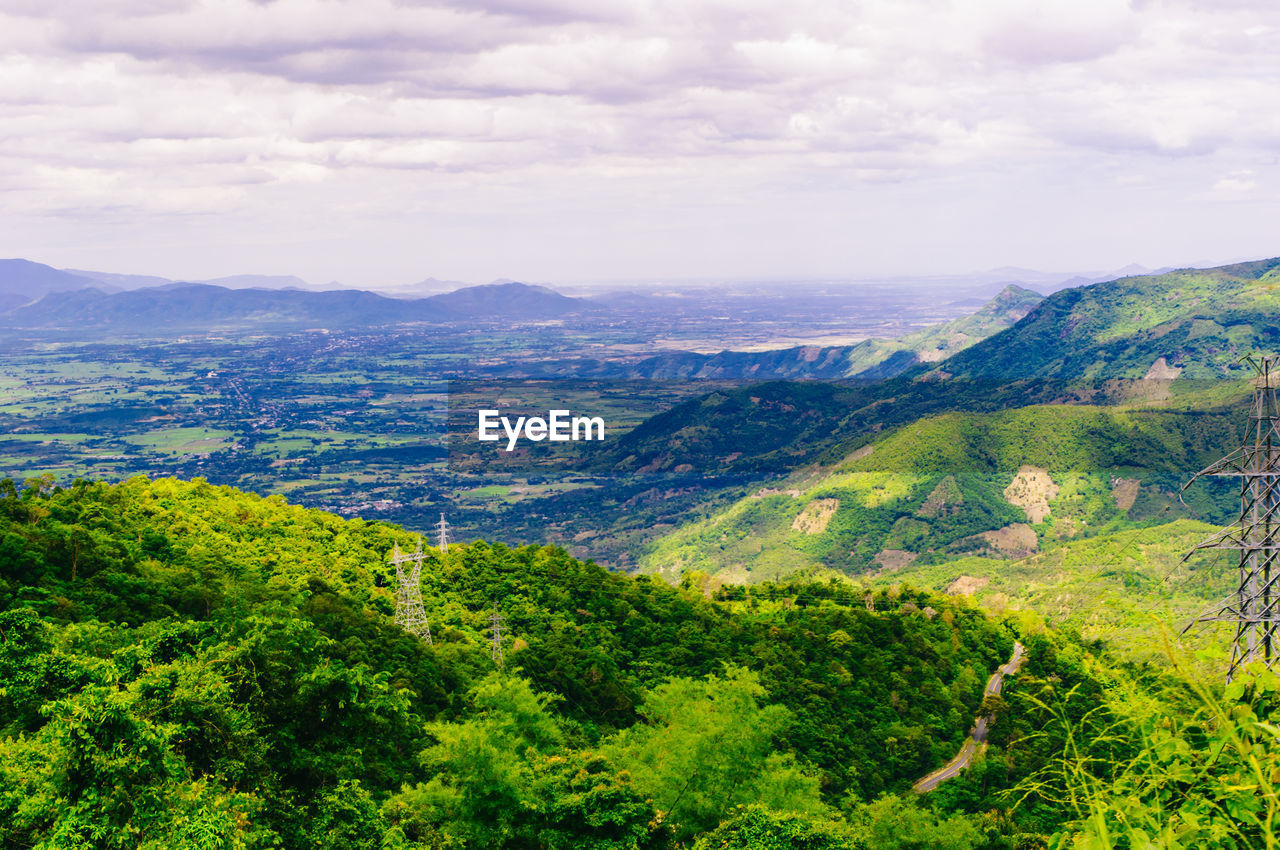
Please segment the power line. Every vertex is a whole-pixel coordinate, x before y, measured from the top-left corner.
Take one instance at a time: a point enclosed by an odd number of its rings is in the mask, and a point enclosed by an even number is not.
[[[439,521],[436,526],[438,538],[438,548],[440,552],[447,553],[451,528],[445,518],[445,514],[441,512]]]
[[[1244,358],[1255,372],[1248,431],[1241,447],[1195,475],[1182,490],[1203,476],[1239,477],[1241,484],[1239,516],[1235,522],[1188,552],[1183,561],[1205,549],[1234,551],[1238,553],[1237,587],[1229,597],[1188,625],[1185,631],[1200,623],[1229,622],[1236,625],[1231,658],[1226,677],[1229,683],[1245,665],[1259,660],[1270,670],[1280,665],[1280,557],[1280,403],[1277,399],[1277,385],[1280,381],[1280,357]]]
[[[391,562],[395,565],[398,584],[396,601],[395,622],[406,631],[423,639],[430,646],[433,642],[421,595],[421,574],[424,555],[421,535],[419,535],[415,552],[407,555],[401,551],[398,543],[394,544]],[[414,564],[407,575],[403,567],[406,562]]]

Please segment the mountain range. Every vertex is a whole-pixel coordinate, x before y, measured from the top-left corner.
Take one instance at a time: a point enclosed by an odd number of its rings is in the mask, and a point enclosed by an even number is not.
[[[1004,564],[1107,534],[1184,519],[1225,521],[1234,498],[1227,489],[1209,486],[1178,495],[1189,475],[1239,444],[1251,374],[1240,358],[1277,353],[1280,258],[1213,268],[1128,277],[1051,294],[1012,326],[937,363],[913,365],[896,378],[861,388],[781,382],[719,392],[672,407],[618,440],[600,463],[658,474],[691,467],[713,473],[780,474],[779,479],[659,539],[642,558],[643,568],[672,577],[697,569],[727,582],[753,582],[829,569],[845,573],[910,571],[947,563],[970,556]]]
[[[546,288],[517,282],[474,287],[421,299],[398,299],[360,290],[312,291],[262,288],[236,289],[210,284],[177,284],[107,293],[95,287],[51,290],[36,302],[12,309],[0,317],[0,326],[25,329],[86,329],[142,332],[163,329],[204,329],[249,326],[270,327],[296,326],[353,327],[401,323],[496,319],[519,320],[556,318],[593,309],[591,302],[564,296]]]

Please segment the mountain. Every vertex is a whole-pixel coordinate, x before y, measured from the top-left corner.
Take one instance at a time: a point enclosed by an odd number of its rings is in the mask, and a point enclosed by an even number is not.
[[[200,283],[236,289],[247,288],[279,289],[311,289],[312,285],[299,277],[290,275],[274,275],[241,274],[209,279],[198,281]]]
[[[353,327],[420,322],[544,319],[588,308],[587,302],[562,296],[547,289],[520,284],[474,287],[430,298],[406,300],[355,290],[311,291],[284,289],[231,289],[213,284],[177,284],[108,294],[96,289],[53,293],[34,304],[10,312],[3,320],[8,327],[36,329],[115,329],[147,332],[163,329],[253,326],[272,327],[299,326]]]
[[[74,269],[66,269],[62,271],[105,284],[104,290],[128,290],[198,283],[233,289],[255,288],[270,289],[313,289],[312,285],[303,279],[290,275],[273,275],[239,274],[211,279],[191,280],[177,280],[151,275],[126,274]]]
[[[412,551],[414,535],[386,523],[354,521],[206,483],[138,478],[114,486],[81,481],[71,489],[0,487],[0,795],[5,838],[14,846],[66,846],[65,836],[94,836],[77,844],[111,850],[140,847],[590,847],[605,850],[675,850],[738,815],[737,806],[762,803],[797,824],[855,830],[838,812],[900,790],[956,752],[981,704],[986,676],[1013,651],[1011,627],[943,595],[901,591],[851,599],[836,585],[792,586],[781,603],[764,596],[748,605],[708,599],[701,590],[617,574],[549,547],[508,548],[479,541],[423,553],[419,596],[434,641],[397,624],[397,570],[386,561],[395,546]],[[852,849],[853,841],[802,846]]]
[[[205,284],[176,284],[166,287],[132,290],[109,295],[94,289],[50,295],[5,317],[8,326],[26,328],[118,329],[140,331],[179,328],[214,328],[242,325],[279,326],[287,325],[350,326],[443,318],[440,312],[417,306],[408,308],[401,301],[359,291],[309,292],[286,290],[232,289]]]
[[[914,563],[939,563],[975,554],[999,558],[1023,557],[1047,547],[1117,529],[1192,516],[1225,519],[1226,490],[1206,489],[1189,493],[1187,506],[1177,501],[1181,484],[1236,442],[1242,414],[1234,407],[1219,410],[1114,408],[1080,405],[1034,405],[998,412],[950,411],[905,424],[849,453],[844,460],[829,466],[801,468],[788,479],[770,483],[705,519],[688,524],[661,539],[641,561],[642,569],[674,578],[691,569],[721,576],[723,581],[760,582],[821,568],[856,574]]]
[[[852,380],[877,381],[899,375],[919,364],[937,362],[1016,323],[1043,299],[1039,294],[1015,285],[1009,285],[969,316],[917,331],[897,339],[871,339],[844,346],[806,346],[757,352],[725,351],[711,355],[691,352],[662,353],[630,363],[614,361],[576,361],[509,365],[502,368],[505,374],[526,377],[556,377],[675,380]]]
[[[589,301],[562,295],[546,287],[515,282],[506,282],[467,287],[425,299],[450,315],[462,317],[483,317],[499,319],[555,319],[570,314],[596,309]]]
[[[862,372],[860,376],[887,379],[862,391],[826,394],[843,400],[834,406],[806,407],[808,395],[825,391],[782,385],[767,390],[777,404],[804,410],[816,423],[801,430],[770,430],[758,441],[739,437],[751,433],[752,397],[762,394],[750,386],[684,402],[622,437],[601,462],[630,464],[631,468],[670,469],[686,466],[705,474],[772,473],[813,461],[834,464],[877,432],[945,411],[990,412],[1044,402],[1156,401],[1197,391],[1188,378],[1218,379],[1244,374],[1236,360],[1245,353],[1280,349],[1280,328],[1273,317],[1280,311],[1280,258],[1205,270],[1187,270],[1121,279],[1058,292],[1031,305],[1036,295],[1011,287],[976,315],[912,335],[917,351],[901,351],[881,362],[882,373]],[[916,361],[946,353],[942,346],[998,327],[1021,313],[1021,320],[932,364]]]
[[[95,287],[107,291],[111,291],[123,289],[134,289],[170,285],[175,282],[170,279],[157,276],[114,273],[75,269],[63,269],[68,273],[91,279],[103,285]]]
[[[1119,378],[1216,378],[1228,373],[1244,353],[1280,351],[1280,326],[1274,318],[1280,310],[1280,257],[1208,269],[1184,269],[1162,274],[1131,277],[1053,293],[1013,327],[982,341],[937,367],[932,377],[971,380],[1045,379],[1096,382]]]
[[[33,301],[49,293],[81,289],[95,285],[92,279],[28,260],[16,259],[0,259],[0,312]]]

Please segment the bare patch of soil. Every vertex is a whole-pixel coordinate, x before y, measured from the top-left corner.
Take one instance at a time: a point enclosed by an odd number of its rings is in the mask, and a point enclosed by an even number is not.
[[[825,531],[839,506],[839,500],[834,498],[827,498],[814,500],[794,519],[791,528],[796,531],[807,534],[819,534]]]
[[[1023,509],[1033,524],[1040,523],[1051,514],[1049,502],[1056,497],[1060,489],[1045,469],[1025,465],[1020,467],[1012,482],[1003,491],[1004,497],[1010,504]]]

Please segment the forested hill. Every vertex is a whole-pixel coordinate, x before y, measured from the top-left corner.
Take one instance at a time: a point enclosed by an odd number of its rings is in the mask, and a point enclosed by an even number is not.
[[[79,483],[67,489],[0,483],[0,847],[689,847],[709,830],[745,830],[743,818],[824,838],[821,847],[867,846],[857,831],[910,808],[867,803],[947,760],[969,728],[987,674],[1008,655],[1013,638],[1005,627],[951,600],[905,591],[841,599],[848,585],[788,586],[733,602],[712,602],[695,590],[612,573],[553,548],[461,545],[428,556],[422,590],[435,641],[431,646],[394,625],[389,550],[414,538],[393,526],[338,517],[206,483],[136,479],[117,485]],[[921,815],[920,828],[966,836],[944,846],[987,847],[969,816]],[[495,612],[502,618],[505,673],[496,673],[488,627]]]
[[[1275,316],[1280,306],[1280,257],[1208,269],[1183,269],[1158,275],[1138,276],[1057,292],[1042,301],[1014,326],[959,353],[938,367],[938,374],[973,381],[1037,378],[1071,381],[1153,377],[1219,378],[1245,353],[1275,351],[1280,342]]]

